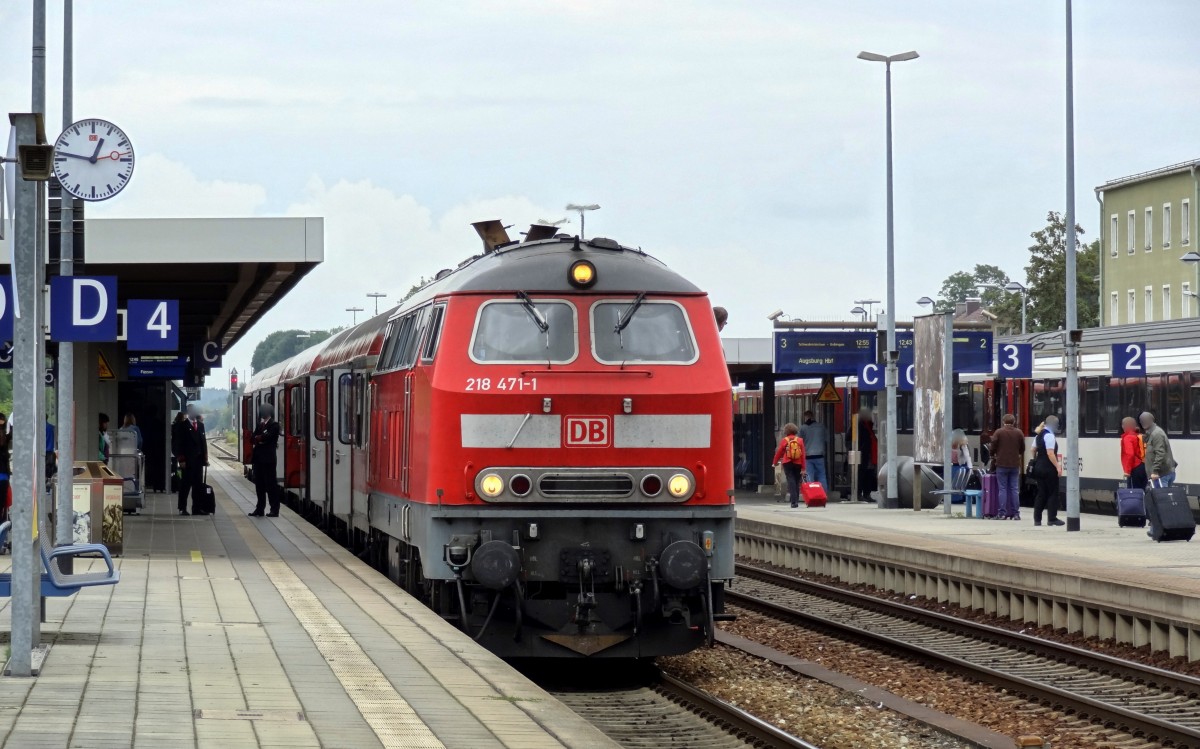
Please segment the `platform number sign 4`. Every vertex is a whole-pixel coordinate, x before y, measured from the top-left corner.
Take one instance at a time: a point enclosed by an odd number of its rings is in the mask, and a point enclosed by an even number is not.
[[[1132,377],[1144,377],[1147,373],[1146,348],[1145,343],[1112,344],[1112,376],[1121,378]]]
[[[1004,343],[999,346],[998,351],[997,372],[1000,377],[1011,379],[1031,379],[1033,371],[1033,349],[1032,344],[1015,343]]]
[[[133,351],[174,351],[178,350],[179,330],[178,300],[129,300],[127,310],[127,349]]]

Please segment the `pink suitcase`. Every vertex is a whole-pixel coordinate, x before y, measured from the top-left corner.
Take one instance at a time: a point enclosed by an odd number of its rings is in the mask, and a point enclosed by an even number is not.
[[[981,476],[982,498],[982,516],[985,518],[994,518],[998,516],[999,512],[999,496],[997,476],[993,473],[986,473]]]

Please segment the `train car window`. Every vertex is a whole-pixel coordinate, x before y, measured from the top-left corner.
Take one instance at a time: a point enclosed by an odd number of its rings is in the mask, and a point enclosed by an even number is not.
[[[492,300],[481,305],[477,318],[470,348],[470,358],[477,363],[569,363],[577,357],[578,323],[574,305],[563,301],[535,300],[532,305],[540,315],[540,320],[519,300]],[[545,330],[540,329],[543,321],[547,324]]]
[[[1121,434],[1121,422],[1123,418],[1121,381],[1116,378],[1100,377],[1099,381],[1103,398],[1103,408],[1104,414],[1103,429],[1106,434]]]
[[[354,397],[353,376],[346,372],[339,377],[338,386],[339,418],[338,431],[339,441],[344,444],[351,444],[353,437],[354,405]]]
[[[1147,410],[1149,405],[1149,398],[1146,384],[1144,380],[1139,378],[1124,378],[1122,392],[1122,410],[1124,414],[1137,418],[1139,414]]]
[[[329,439],[330,435],[328,407],[328,393],[329,379],[321,378],[314,383],[314,437],[318,440],[325,441]]]
[[[1160,375],[1151,375],[1146,378],[1146,407],[1142,410],[1147,410],[1154,414],[1158,423],[1165,426],[1166,421],[1162,407],[1163,385],[1163,377]]]
[[[954,395],[952,419],[953,428],[968,431],[973,431],[971,424],[971,418],[970,383],[957,383],[954,389]]]
[[[971,383],[971,414],[972,418],[971,429],[974,432],[982,432],[984,423],[985,393],[984,383],[981,382]]]
[[[399,367],[403,369],[411,368],[416,362],[418,354],[424,335],[426,323],[431,308],[425,306],[413,313],[413,320],[411,333],[405,343],[404,349],[398,355]]]
[[[305,406],[306,394],[304,386],[294,386],[288,389],[288,425],[290,437],[301,437],[305,434],[306,411]]]
[[[355,396],[353,405],[354,409],[354,443],[356,447],[363,447],[366,443],[366,437],[368,426],[366,416],[369,398],[367,392],[365,376],[356,373],[354,387]]]
[[[1193,372],[1190,376],[1190,386],[1188,396],[1189,411],[1188,416],[1188,426],[1189,434],[1196,436],[1200,436],[1200,372]]]
[[[402,360],[404,350],[412,336],[415,319],[412,313],[393,321],[393,339],[385,361],[381,358],[384,365],[378,369],[388,371],[399,368]]]
[[[897,431],[900,433],[911,433],[914,428],[914,406],[915,400],[912,392],[906,391],[898,391],[897,396]]]
[[[1101,405],[1102,398],[1101,381],[1099,377],[1090,377],[1083,381],[1084,390],[1082,403],[1084,415],[1083,426],[1083,433],[1097,435],[1103,432],[1102,418],[1104,414]]]
[[[275,396],[273,388],[269,388],[264,392],[266,402],[274,406],[275,404]]]
[[[421,355],[421,361],[425,363],[432,362],[438,347],[445,311],[445,305],[436,305],[432,308],[430,321],[428,325],[428,331]]]
[[[376,370],[381,372],[387,370],[389,361],[396,342],[396,334],[397,321],[390,321],[386,327],[384,337],[384,342],[377,361]]]
[[[698,359],[697,348],[689,320],[682,306],[672,301],[644,301],[637,309],[632,308],[633,300],[600,301],[592,306],[591,317],[593,355],[598,362],[609,364],[640,363],[692,364]],[[626,325],[620,333],[616,329],[620,320],[631,310],[633,315],[625,318]]]
[[[1172,374],[1164,376],[1166,382],[1164,390],[1166,415],[1165,422],[1168,433],[1174,435],[1182,435],[1185,430],[1186,398],[1187,392],[1184,374]]]

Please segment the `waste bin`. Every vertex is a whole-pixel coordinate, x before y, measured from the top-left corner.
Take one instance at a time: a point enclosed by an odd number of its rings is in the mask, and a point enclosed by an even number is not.
[[[103,461],[80,461],[75,463],[72,490],[73,520],[73,543],[103,543],[113,556],[121,555],[123,547],[123,477],[113,472]]]

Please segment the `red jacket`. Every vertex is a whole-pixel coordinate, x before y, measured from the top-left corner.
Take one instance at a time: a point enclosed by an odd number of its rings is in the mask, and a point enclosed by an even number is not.
[[[1140,434],[1133,432],[1126,432],[1121,435],[1121,462],[1124,474],[1129,475],[1139,465],[1144,464],[1145,450],[1145,444]]]
[[[774,456],[773,463],[777,464],[781,462],[786,463],[798,463],[803,470],[805,465],[804,442],[798,436],[792,435],[784,437],[781,441]],[[796,460],[786,457],[786,449],[789,439],[795,439],[799,444],[800,454],[800,458]]]

